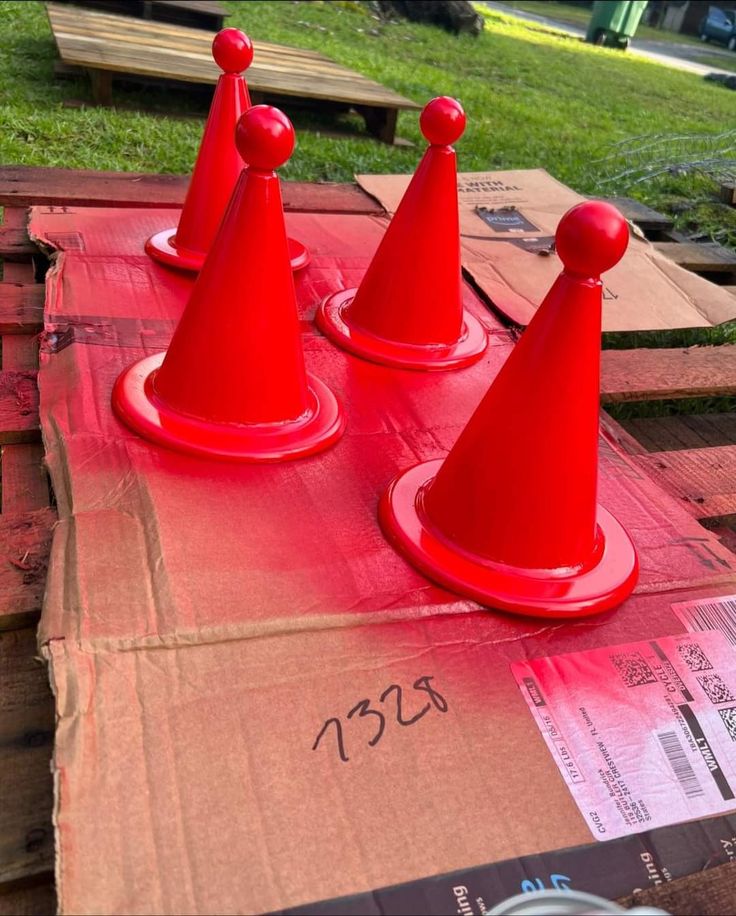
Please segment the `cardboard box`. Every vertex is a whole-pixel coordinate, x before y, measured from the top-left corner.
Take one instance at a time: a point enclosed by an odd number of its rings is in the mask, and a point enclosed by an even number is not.
[[[458,174],[463,266],[499,312],[516,325],[526,326],[562,266],[553,250],[554,234],[560,218],[571,207],[586,199],[559,182],[542,169]],[[643,239],[632,235],[626,256],[604,277],[603,331],[607,333],[707,329],[736,319],[736,298],[730,292],[676,265]],[[394,213],[412,176],[404,175],[356,175],[356,179],[364,190],[376,198],[390,213]]]
[[[736,592],[736,558],[609,442],[601,439],[600,499],[629,529],[641,554],[642,574],[636,593],[618,611],[573,623],[524,619],[487,610],[435,586],[404,562],[385,541],[376,519],[376,502],[393,475],[417,461],[445,454],[513,346],[504,329],[467,288],[466,304],[488,327],[492,342],[483,361],[459,373],[396,372],[349,357],[322,338],[309,323],[321,295],[360,278],[384,224],[366,216],[290,215],[289,231],[312,248],[315,266],[296,280],[308,367],[331,385],[345,404],[349,425],[343,440],[328,453],[272,467],[208,462],[149,446],[117,421],[109,408],[112,383],[127,364],[163,346],[187,298],[192,280],[154,265],[141,251],[146,235],[175,223],[175,211],[53,211],[33,211],[31,235],[63,250],[48,277],[47,326],[41,361],[41,421],[59,512],[39,641],[50,663],[58,716],[55,755],[58,892],[62,913],[264,913],[508,859],[589,843],[593,839],[546,748],[509,669],[514,661],[682,632],[672,601]]]

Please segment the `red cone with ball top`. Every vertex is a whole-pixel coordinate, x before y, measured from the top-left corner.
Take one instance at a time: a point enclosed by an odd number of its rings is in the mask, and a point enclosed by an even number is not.
[[[273,170],[287,161],[294,147],[294,129],[285,114],[268,106],[256,106],[242,114],[235,133],[239,151],[251,165],[242,171],[212,246],[167,352],[143,359],[127,369],[116,381],[112,398],[114,410],[123,421],[143,437],[176,450],[218,458],[249,461],[278,461],[312,454],[333,444],[345,429],[342,411],[329,387],[305,371],[293,279],[289,261],[279,181]]]
[[[452,98],[440,97],[429,102],[420,116],[420,127],[430,145],[412,179],[359,288],[339,291],[323,300],[317,314],[318,325],[334,343],[365,359],[401,368],[430,370],[460,368],[480,359],[487,346],[487,336],[482,324],[463,308],[462,297],[456,156],[452,145],[464,131],[466,121],[462,106]]]
[[[216,63],[223,71],[218,80],[178,227],[160,231],[146,241],[145,250],[154,259],[169,266],[189,271],[199,271],[211,246],[223,215],[244,164],[234,139],[235,127],[242,113],[252,106],[243,73],[252,63],[253,46],[249,36],[235,28],[226,28],[217,33],[212,43],[212,53]],[[309,262],[309,254],[301,243],[289,239],[290,253],[293,269],[299,269]]]
[[[563,618],[590,615],[616,606],[630,594],[638,575],[637,555],[628,534],[613,516],[597,504],[599,385],[602,286],[598,275],[620,261],[628,242],[628,225],[615,208],[603,202],[587,202],[570,209],[559,224],[555,243],[564,269],[446,459],[425,462],[396,477],[384,495],[379,512],[384,531],[402,553],[431,579],[487,605],[526,615]]]

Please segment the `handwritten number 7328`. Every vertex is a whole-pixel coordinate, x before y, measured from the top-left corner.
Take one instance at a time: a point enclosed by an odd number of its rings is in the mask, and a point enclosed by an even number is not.
[[[404,707],[404,693],[400,685],[392,684],[381,693],[379,702],[388,709],[393,695],[396,722],[404,728],[415,724],[434,708],[437,712],[445,714],[448,710],[448,705],[441,693],[431,686],[432,676],[422,676],[416,680],[412,686],[413,690],[424,695],[427,700],[419,711],[411,716]],[[367,742],[370,747],[376,746],[383,736],[386,726],[386,717],[383,711],[372,708],[370,699],[361,699],[347,714],[347,720],[365,719],[366,724],[370,723],[375,729],[373,735]],[[321,742],[331,733],[334,737],[335,746],[341,762],[348,762],[350,758],[346,752],[342,721],[335,717],[330,717],[323,724],[314,742],[312,750],[317,750]]]

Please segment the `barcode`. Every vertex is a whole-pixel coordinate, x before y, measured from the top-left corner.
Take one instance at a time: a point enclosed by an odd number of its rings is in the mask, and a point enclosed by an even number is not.
[[[688,759],[680,740],[675,732],[671,731],[656,734],[678,781],[687,797],[692,798],[704,795],[703,789]]]
[[[707,631],[718,630],[724,633],[731,644],[736,645],[736,598],[724,598],[696,604],[682,604],[673,606],[673,610],[690,631]]]

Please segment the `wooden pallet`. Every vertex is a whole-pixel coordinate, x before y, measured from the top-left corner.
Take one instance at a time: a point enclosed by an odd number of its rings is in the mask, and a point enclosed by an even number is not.
[[[43,666],[35,659],[35,626],[40,610],[54,513],[42,460],[34,382],[37,365],[37,335],[42,326],[44,284],[37,281],[25,227],[26,205],[180,206],[186,187],[186,179],[53,169],[0,168],[0,205],[6,208],[0,235],[0,257],[6,258],[0,290],[0,329],[2,353],[0,368],[0,435],[2,484],[0,522],[4,532],[5,562],[0,565],[0,766],[3,775],[0,804],[0,913],[49,914],[53,907],[53,832],[51,822],[52,790],[49,766],[53,736],[53,705]],[[670,422],[657,421],[671,438],[654,437],[652,421],[629,421],[622,425],[603,414],[603,429],[671,492],[676,492],[736,553],[736,535],[723,515],[733,504],[736,511],[736,417],[732,414],[708,415],[708,421],[689,418],[691,438],[683,439]],[[609,351],[603,354],[602,385],[604,401],[652,400],[731,395],[736,387],[736,347]],[[354,186],[285,184],[284,196],[290,209],[315,212],[382,213],[375,201]]]
[[[622,445],[636,456],[637,463],[667,491],[679,499],[704,525],[718,533],[730,549],[736,551],[736,411],[731,400],[736,396],[736,344],[668,349],[607,350],[602,353],[602,397],[605,404],[617,404],[624,401],[651,402],[702,399],[702,412],[663,416],[649,416],[621,421],[619,431],[623,430]],[[723,284],[736,294],[736,262],[736,252],[718,245],[682,241],[669,218],[628,198],[613,198],[612,202],[651,239],[659,250],[681,266]]]
[[[180,26],[135,19],[50,3],[46,7],[62,65],[86,69],[90,74],[95,102],[102,105],[112,105],[112,76],[181,83],[215,84],[221,73],[212,58],[210,33]],[[356,111],[363,116],[370,133],[387,143],[394,143],[397,118],[399,109],[419,109],[417,104],[374,81],[337,64],[317,52],[262,42],[254,42],[254,61],[246,74],[253,102],[283,98],[311,100]]]
[[[0,284],[0,467],[1,477],[0,520],[2,559],[0,566],[0,769],[3,774],[0,805],[0,913],[52,913],[55,907],[53,888],[54,835],[51,821],[52,785],[50,766],[54,729],[54,707],[45,668],[36,658],[35,627],[40,614],[54,518],[40,440],[36,376],[38,365],[38,335],[43,325],[44,284],[36,281],[23,209],[6,208],[0,232],[0,256],[3,260],[3,275]]]
[[[84,6],[98,11],[132,16],[149,20],[158,20],[217,32],[223,28],[224,19],[231,14],[216,0],[57,0],[57,2],[70,2],[76,6]]]
[[[3,260],[3,277],[0,283],[0,454],[1,464],[0,529],[5,561],[0,564],[0,817],[0,914],[47,916],[55,911],[53,875],[54,852],[50,761],[53,742],[54,710],[45,668],[36,658],[35,628],[40,613],[53,524],[55,519],[40,439],[36,379],[38,364],[38,335],[43,326],[44,283],[37,281],[32,259],[36,251],[26,233],[27,205],[181,206],[187,186],[187,179],[50,169],[0,168],[0,207],[6,207],[0,228],[0,256]],[[288,210],[374,214],[383,212],[376,202],[353,185],[285,183],[284,197]]]
[[[696,242],[689,240],[682,234],[675,231],[672,219],[631,198],[616,197],[607,199],[619,208],[625,217],[638,226],[647,239],[651,241],[656,249],[683,268],[699,274],[721,285],[736,284],[736,252],[719,244],[710,242]]]

